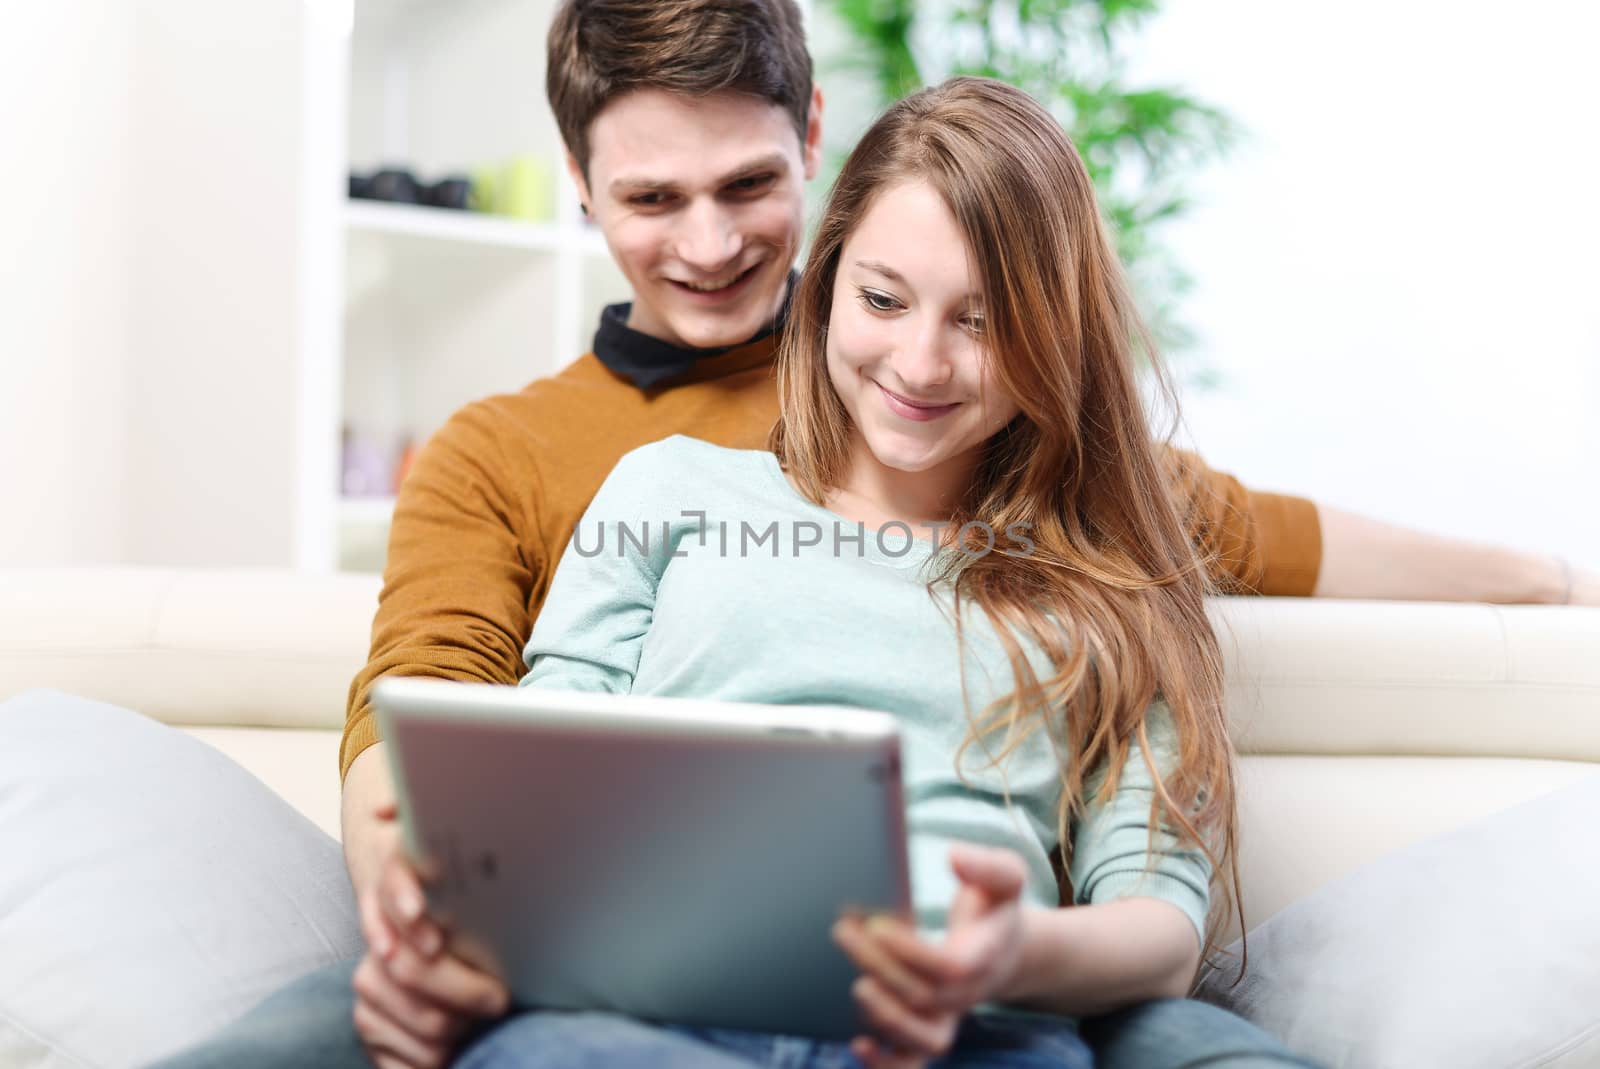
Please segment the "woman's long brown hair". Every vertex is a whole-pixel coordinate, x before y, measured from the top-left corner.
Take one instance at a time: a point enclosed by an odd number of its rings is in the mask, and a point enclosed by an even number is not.
[[[957,630],[967,602],[979,605],[998,631],[1016,678],[1015,692],[983,709],[956,758],[978,740],[1005,739],[999,761],[1041,725],[1061,755],[1062,799],[1058,814],[1061,873],[1070,871],[1072,823],[1085,812],[1087,776],[1105,769],[1098,799],[1115,791],[1133,743],[1138,743],[1155,785],[1150,841],[1162,827],[1207,853],[1217,877],[1208,953],[1225,914],[1238,910],[1233,763],[1224,715],[1221,655],[1204,607],[1206,575],[1166,489],[1137,376],[1142,355],[1174,414],[1176,403],[1112,251],[1087,172],[1059,123],[1027,94],[992,79],[957,78],[902,100],[877,121],[851,154],[832,191],[795,295],[777,361],[781,415],[770,445],[804,492],[820,504],[847,474],[853,428],[827,374],[826,337],[841,249],[878,194],[904,181],[925,181],[943,196],[965,237],[984,301],[984,352],[998,384],[1021,406],[1020,416],[989,441],[950,530],[972,520],[999,532],[1021,523],[1034,546],[1026,555],[951,553],[930,586],[953,587]],[[1159,696],[1169,707],[1177,741],[1176,766],[1158,771],[1146,727],[1146,711]],[[1025,642],[1044,650],[1055,675],[1041,680],[1029,664]]]

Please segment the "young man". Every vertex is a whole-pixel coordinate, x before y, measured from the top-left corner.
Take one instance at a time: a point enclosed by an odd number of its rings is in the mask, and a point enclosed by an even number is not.
[[[523,672],[521,653],[572,528],[616,460],[635,447],[677,432],[736,447],[761,448],[777,411],[770,365],[803,223],[803,183],[817,172],[822,106],[793,0],[568,0],[557,14],[549,39],[547,86],[580,194],[634,291],[633,303],[606,310],[590,352],[550,379],[464,408],[428,443],[400,495],[369,663],[352,684],[342,751],[344,844],[370,950],[355,971],[353,1021],[350,970],[317,976],[271,1003],[242,1026],[268,1035],[288,1024],[330,1064],[365,1051],[382,1067],[446,1065],[474,1028],[504,1011],[506,994],[495,981],[441,950],[440,934],[424,914],[420,886],[399,852],[388,777],[369,703],[370,685],[386,673],[512,684]],[[1570,593],[1559,564],[1401,532],[1289,497],[1251,492],[1184,453],[1170,454],[1173,493],[1223,588],[1243,593],[1533,600]],[[1201,1006],[1174,1000],[1085,1026],[1114,1066],[1216,1064],[1232,1038]],[[551,1043],[605,1042],[614,1050],[649,1039],[612,1024],[603,1035],[565,1032]],[[248,1046],[248,1035],[228,1051],[182,1064],[223,1064]],[[1187,1036],[1181,1050],[1146,1040],[1160,1034]]]

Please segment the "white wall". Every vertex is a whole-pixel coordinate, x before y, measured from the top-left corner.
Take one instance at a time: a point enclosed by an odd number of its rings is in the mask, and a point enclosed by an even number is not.
[[[1172,237],[1199,282],[1187,310],[1202,339],[1196,356],[1225,373],[1223,388],[1188,398],[1191,435],[1213,462],[1260,486],[1294,490],[1393,520],[1557,551],[1600,566],[1600,422],[1600,279],[1594,251],[1600,243],[1600,141],[1589,135],[1600,79],[1589,48],[1600,36],[1600,13],[1593,5],[1537,0],[1516,8],[1441,0],[1359,0],[1330,9],[1257,0],[1171,0],[1137,46],[1141,76],[1182,83],[1237,115],[1254,139],[1197,185],[1200,206]],[[326,186],[325,211],[337,210],[337,173],[319,174],[316,144],[340,124],[311,102],[345,98],[312,80],[328,77],[327,35],[306,32],[336,1],[81,0],[18,7],[0,38],[0,87],[6,98],[0,153],[0,425],[0,563],[110,560],[289,564],[330,518],[295,514],[317,478],[334,479],[337,386],[313,324],[339,321],[311,305],[338,291],[306,266],[338,262],[307,235],[338,239],[334,219],[318,224],[305,191]]]
[[[326,59],[307,50],[316,23],[331,5],[274,1],[217,4],[212,0],[143,0],[136,8],[133,55],[132,244],[127,470],[129,502],[126,559],[137,562],[201,565],[291,565],[305,542],[304,465],[319,462],[330,488],[335,477],[337,376],[326,348],[337,336],[311,325],[332,316],[311,311],[314,302],[334,300],[338,206],[343,194],[339,160],[341,86],[327,84],[310,100],[312,66]]]
[[[0,563],[331,564],[332,491],[337,475],[337,316],[344,89],[342,80],[349,0],[256,0],[219,4],[204,0],[76,0],[67,4],[30,4],[11,13],[0,41],[0,90],[8,102],[0,144],[0,229],[7,246],[0,273]]]
[[[1535,0],[1519,6],[1439,0],[1358,0],[1330,7],[1255,0],[1176,0],[1133,49],[1141,80],[1180,84],[1234,114],[1254,137],[1196,187],[1200,206],[1173,234],[1174,245],[1199,282],[1185,309],[1202,340],[1194,356],[1224,373],[1223,388],[1186,398],[1190,435],[1212,462],[1261,487],[1290,489],[1398,522],[1562,553],[1600,566],[1600,259],[1600,139],[1594,136],[1600,79],[1592,48],[1600,36],[1600,7],[1561,0]]]
[[[126,163],[131,16],[119,0],[84,0],[71,4],[25,4],[7,12],[5,33],[0,33],[0,122],[0,231],[6,251],[0,259],[0,563],[119,559],[123,550],[122,451],[125,401],[127,212]]]

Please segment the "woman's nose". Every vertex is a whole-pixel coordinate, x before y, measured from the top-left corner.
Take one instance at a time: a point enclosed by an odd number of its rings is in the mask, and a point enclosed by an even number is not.
[[[949,353],[946,339],[938,325],[915,326],[903,345],[898,349],[894,363],[896,373],[907,388],[922,393],[933,391],[947,384],[953,376],[954,366]]]

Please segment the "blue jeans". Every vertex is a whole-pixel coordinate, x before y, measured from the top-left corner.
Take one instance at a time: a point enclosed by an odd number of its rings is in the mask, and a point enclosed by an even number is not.
[[[465,1049],[454,1065],[459,1069],[605,1069],[612,1067],[655,1067],[673,1069],[863,1069],[846,1044],[744,1031],[658,1026],[611,1014],[535,1011],[518,1014],[492,1028]],[[1092,1057],[1070,1021],[969,1020],[964,1022],[951,1053],[931,1064],[942,1069],[1091,1069]]]
[[[1070,1021],[1041,1018],[968,1018],[950,1054],[931,1064],[939,1069],[1194,1069],[1257,1069],[1261,1067],[1308,1066],[1252,1025],[1217,1008],[1188,1000],[1159,1000],[1083,1023],[1083,1037]],[[589,1067],[626,1067],[733,1069],[861,1069],[845,1045],[757,1033],[654,1025],[610,1014],[536,1011],[516,1014],[483,1030],[458,1056],[457,1069],[585,1069]],[[160,1064],[160,1069],[249,1069],[312,1064],[322,1069],[367,1069],[370,1065],[354,1031],[352,975],[355,961],[320,969],[274,995],[204,1045]]]
[[[1253,1024],[1221,1008],[1195,1000],[1170,998],[1147,1001],[1106,1015],[1084,1019],[1079,1033],[1094,1053],[1094,1065],[1103,1069],[1278,1069],[1291,1066],[1301,1069],[1319,1069],[1314,1062],[1292,1054],[1277,1040]]]

